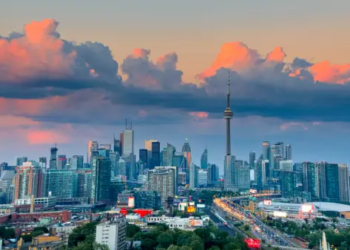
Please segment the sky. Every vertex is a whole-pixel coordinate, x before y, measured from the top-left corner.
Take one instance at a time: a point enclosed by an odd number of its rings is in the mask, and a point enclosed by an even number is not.
[[[132,120],[135,133],[135,152],[144,147],[145,139],[159,139],[163,148],[170,142],[180,151],[187,137],[191,146],[194,163],[199,164],[201,154],[207,147],[210,161],[222,167],[225,151],[225,124],[223,119],[228,72],[231,71],[231,107],[234,113],[231,130],[232,140],[232,153],[239,159],[248,160],[249,151],[262,152],[262,141],[267,140],[273,143],[281,141],[292,145],[294,162],[310,161],[349,162],[350,112],[350,36],[348,30],[350,2],[344,0],[247,1],[224,0],[220,1],[159,1],[153,0],[117,1],[75,1],[3,0],[0,9],[0,160],[13,164],[15,157],[23,155],[35,160],[40,156],[49,156],[49,148],[57,142],[60,155],[86,154],[88,140],[96,140],[101,143],[112,143],[114,133],[118,136],[125,127],[125,119]]]

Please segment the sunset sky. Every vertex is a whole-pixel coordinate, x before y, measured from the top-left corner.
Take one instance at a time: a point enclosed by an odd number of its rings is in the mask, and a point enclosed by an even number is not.
[[[349,17],[350,0],[240,1],[179,0],[175,1],[137,0],[71,1],[3,0],[0,9],[0,161],[14,162],[14,157],[24,155],[34,160],[41,156],[49,156],[49,147],[56,141],[61,155],[86,154],[88,140],[96,140],[102,143],[112,143],[113,133],[120,134],[127,118],[133,120],[136,153],[146,139],[159,139],[162,148],[168,141],[180,151],[184,142],[188,137],[193,153],[193,161],[198,164],[200,155],[207,146],[209,153],[209,161],[222,167],[225,152],[224,123],[222,117],[225,106],[225,94],[228,69],[231,69],[233,122],[232,127],[232,153],[246,161],[251,150],[261,154],[261,141],[292,143],[295,162],[323,160],[347,164],[350,160],[350,48]]]

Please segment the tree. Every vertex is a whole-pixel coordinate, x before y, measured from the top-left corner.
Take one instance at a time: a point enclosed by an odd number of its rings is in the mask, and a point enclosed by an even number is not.
[[[145,250],[154,250],[158,244],[157,243],[155,240],[149,239],[147,238],[143,240],[141,246],[142,249]]]
[[[96,230],[96,226],[98,222],[93,222],[91,223],[87,223],[76,228],[75,228],[69,236],[68,242],[68,246],[71,248],[77,246],[79,242],[83,242],[92,245],[95,239],[94,235]]]
[[[190,246],[192,250],[204,250],[204,244],[198,240],[194,240],[196,241],[191,242]]]
[[[230,243],[224,246],[223,250],[237,250],[241,249],[239,245],[233,242]]]
[[[3,226],[1,226],[0,229],[0,238],[6,239],[13,238],[16,236],[15,232],[13,228],[7,228]]]
[[[250,229],[249,225],[245,225],[244,228],[245,231],[248,231]]]
[[[24,235],[20,237],[22,238],[24,242],[31,242],[32,241],[32,237],[29,233],[28,235]]]
[[[221,249],[217,246],[212,246],[212,247],[208,249],[210,250],[219,250]]]
[[[205,228],[197,228],[199,229],[195,229],[194,232],[196,235],[200,237],[203,242],[210,241],[212,238],[209,230]]]
[[[157,238],[157,242],[159,243],[160,247],[164,248],[168,248],[173,242],[173,236],[168,232],[164,232],[160,234]]]
[[[133,238],[137,233],[141,232],[140,226],[139,228],[138,226],[131,224],[127,224],[126,229],[126,237],[129,238]]]
[[[186,246],[182,246],[178,249],[181,250],[192,250],[190,247]]]
[[[179,250],[179,247],[175,245],[171,245],[166,249],[169,250]]]

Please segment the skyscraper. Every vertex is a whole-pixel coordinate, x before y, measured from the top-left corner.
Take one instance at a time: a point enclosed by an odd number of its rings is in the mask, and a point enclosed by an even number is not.
[[[42,193],[44,181],[44,175],[43,170],[38,163],[34,162],[24,162],[22,165],[17,167],[17,172],[15,176],[15,199],[19,199],[26,198],[30,197],[32,194],[35,198],[38,197],[43,197]]]
[[[186,138],[186,141],[183,146],[182,149],[182,153],[183,151],[184,156],[186,159],[186,182],[189,183],[190,179],[189,180],[190,173],[191,159],[191,149],[189,144]]]
[[[123,155],[125,155],[127,156],[134,153],[134,132],[130,126],[123,131]]]
[[[207,149],[205,149],[201,156],[201,169],[207,169],[208,165],[208,153]]]
[[[338,176],[339,182],[339,201],[342,202],[349,202],[350,197],[349,186],[349,165],[347,164],[338,164],[338,172],[339,178]]]
[[[288,160],[292,160],[292,147],[289,143],[287,146],[286,144],[285,151],[285,159]]]
[[[284,158],[284,143],[282,142],[276,142],[278,143],[274,144],[276,152],[276,154],[282,156],[283,160]]]
[[[151,159],[151,164],[150,169],[154,169],[154,167],[159,166],[160,166],[160,142],[156,141],[154,142],[152,142]]]
[[[318,165],[310,162],[304,162],[303,165],[303,188],[305,192],[309,192],[311,194],[311,198],[314,200],[318,200],[320,197],[320,186],[319,169]]]
[[[53,146],[50,150],[50,161],[49,168],[52,169],[57,169],[57,152],[58,150],[56,146],[54,148]]]
[[[92,166],[92,181],[91,194],[92,204],[96,204],[99,202],[106,202],[108,203],[110,198],[109,191],[110,193],[111,171],[111,164],[110,159],[109,159],[105,157],[93,157]]]
[[[70,169],[73,170],[82,169],[83,167],[84,162],[83,157],[84,159],[83,155],[75,155],[71,158],[70,163]]]
[[[262,144],[262,150],[263,156],[263,160],[270,160],[270,142],[266,141],[265,140]]]
[[[93,151],[97,151],[98,149],[98,142],[96,141],[89,141],[88,146],[88,150],[86,162],[89,163],[91,163],[92,157],[92,153]]]
[[[121,152],[121,145],[120,140],[117,140],[114,136],[114,141],[112,142],[114,142],[113,146],[114,152],[120,154],[118,155],[122,155]]]
[[[256,155],[255,152],[250,152],[249,155],[249,165],[250,169],[254,169],[254,164],[256,159]]]
[[[146,168],[148,168],[148,150],[146,149],[140,149],[139,152],[139,160],[143,163],[145,164]]]
[[[233,185],[232,174],[234,170],[234,158],[231,154],[230,125],[230,121],[233,117],[233,113],[230,108],[230,70],[229,72],[228,84],[227,101],[227,106],[224,112],[224,118],[226,121],[226,152],[224,168],[224,188],[225,190],[229,190],[233,188]]]
[[[167,144],[167,166],[174,166],[173,163],[173,158],[176,151],[176,148],[172,145],[168,143]]]
[[[66,155],[59,155],[58,158],[57,165],[57,169],[60,170],[65,169],[67,162],[67,160]]]
[[[209,185],[213,185],[213,186],[217,185],[219,177],[219,167],[214,164],[207,164],[209,165],[207,171],[208,178],[206,179],[208,179],[208,183]]]
[[[189,184],[190,188],[194,188],[198,187],[198,180],[199,168],[200,167],[196,166],[193,162],[190,167],[190,179]]]
[[[153,142],[157,142],[157,140],[149,139],[151,140],[145,140],[145,148],[148,152],[148,163],[147,163],[149,167],[152,166],[152,161],[151,163],[152,155],[152,144]]]

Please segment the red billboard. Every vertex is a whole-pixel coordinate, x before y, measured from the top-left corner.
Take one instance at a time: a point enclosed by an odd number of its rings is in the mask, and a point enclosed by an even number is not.
[[[246,238],[245,240],[244,238],[244,241],[247,245],[249,248],[255,248],[260,249],[260,240],[258,239]]]

